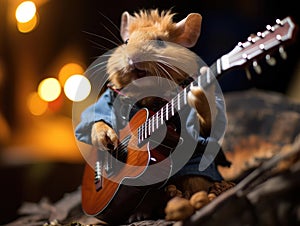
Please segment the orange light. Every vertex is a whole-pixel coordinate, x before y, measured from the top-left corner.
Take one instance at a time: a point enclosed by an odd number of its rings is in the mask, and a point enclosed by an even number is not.
[[[41,99],[37,92],[35,92],[30,94],[27,100],[27,105],[29,109],[30,113],[36,116],[38,116],[43,115],[46,111],[48,107],[48,103]]]
[[[38,89],[38,93],[41,98],[42,99],[49,102],[52,101],[53,101],[58,98],[61,92],[61,86],[59,82],[56,78],[46,78],[39,84]]]
[[[23,1],[17,8],[15,14],[17,21],[21,23],[25,23],[31,20],[35,16],[36,12],[36,7],[34,2],[30,1]]]
[[[38,17],[36,13],[33,18],[30,21],[22,23],[23,22],[18,22],[17,25],[18,30],[22,33],[26,33],[30,32],[35,28],[37,27],[38,21]]]
[[[73,75],[78,74],[83,74],[84,72],[84,71],[83,67],[76,63],[67,63],[69,64],[65,64],[61,69],[58,75],[58,78],[60,82],[62,85],[63,86],[68,78]]]

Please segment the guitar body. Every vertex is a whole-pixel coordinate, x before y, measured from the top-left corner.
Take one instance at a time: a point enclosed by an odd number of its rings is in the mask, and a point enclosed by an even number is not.
[[[129,140],[126,149],[125,157],[118,161],[118,157],[108,151],[91,150],[91,155],[93,166],[87,164],[85,168],[82,183],[82,207],[84,212],[88,215],[94,216],[106,222],[113,222],[122,218],[126,219],[135,208],[140,204],[147,192],[153,188],[157,188],[163,185],[169,177],[171,173],[172,162],[169,156],[171,150],[165,145],[151,145],[151,142],[146,142],[141,146],[137,140],[138,135],[137,130],[149,117],[149,111],[145,108],[136,113],[125,128],[120,131],[120,141],[125,140]],[[101,178],[95,183],[95,166],[97,161],[102,161]],[[175,133],[171,132],[167,134],[174,134],[164,139],[168,143],[172,143],[170,140],[176,137]],[[111,171],[105,168],[106,161],[110,162],[114,160]],[[154,178],[158,175],[166,180],[156,182]],[[154,169],[148,170],[149,166],[156,165]],[[113,160],[106,159],[108,155]],[[155,184],[148,182],[155,181]]]

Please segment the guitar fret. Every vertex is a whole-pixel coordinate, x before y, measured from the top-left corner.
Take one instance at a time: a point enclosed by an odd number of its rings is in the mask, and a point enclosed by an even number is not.
[[[169,103],[167,103],[166,108],[166,120],[169,120],[169,109],[168,111],[169,107]]]
[[[221,61],[219,58],[217,61],[217,74],[220,75],[222,71],[221,66]]]
[[[141,131],[141,127],[138,127],[138,143],[141,143],[141,138],[140,135],[141,137],[140,129]]]
[[[210,76],[210,69],[207,69],[206,73],[207,83],[210,84],[211,83]]]
[[[149,119],[148,122],[149,122],[148,129],[148,134],[146,135],[150,136],[151,132],[151,119]]]
[[[159,111],[156,115],[156,129],[158,129],[159,125],[158,123],[159,119]]]
[[[164,121],[163,116],[164,118],[163,109],[164,108],[161,108],[161,125],[163,125]]]
[[[147,136],[147,120],[145,123],[144,133],[144,137],[146,140]]]
[[[187,104],[187,92],[185,87],[184,90],[184,104]]]
[[[180,94],[179,92],[177,96],[178,110],[182,109],[181,108],[180,103]]]
[[[153,119],[156,119],[152,117],[152,134],[154,131],[155,120]]]
[[[174,99],[172,99],[171,102],[171,113],[173,117],[174,115]]]

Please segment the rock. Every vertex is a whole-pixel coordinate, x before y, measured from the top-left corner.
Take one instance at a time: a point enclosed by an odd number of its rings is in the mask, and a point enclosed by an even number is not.
[[[300,103],[293,101],[281,93],[251,89],[251,90],[226,93],[224,95],[226,106],[228,121],[228,125],[222,146],[226,156],[232,163],[230,168],[219,167],[219,168],[225,180],[239,180],[252,170],[268,159],[277,154],[284,146],[292,143],[300,132]]]

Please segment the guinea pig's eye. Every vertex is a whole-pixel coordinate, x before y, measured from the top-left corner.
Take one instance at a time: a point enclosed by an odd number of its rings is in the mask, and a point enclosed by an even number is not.
[[[157,37],[156,42],[159,47],[164,47],[165,46],[165,42],[160,38],[158,38]]]
[[[126,44],[127,46],[129,39],[126,39],[124,42],[124,44]]]

